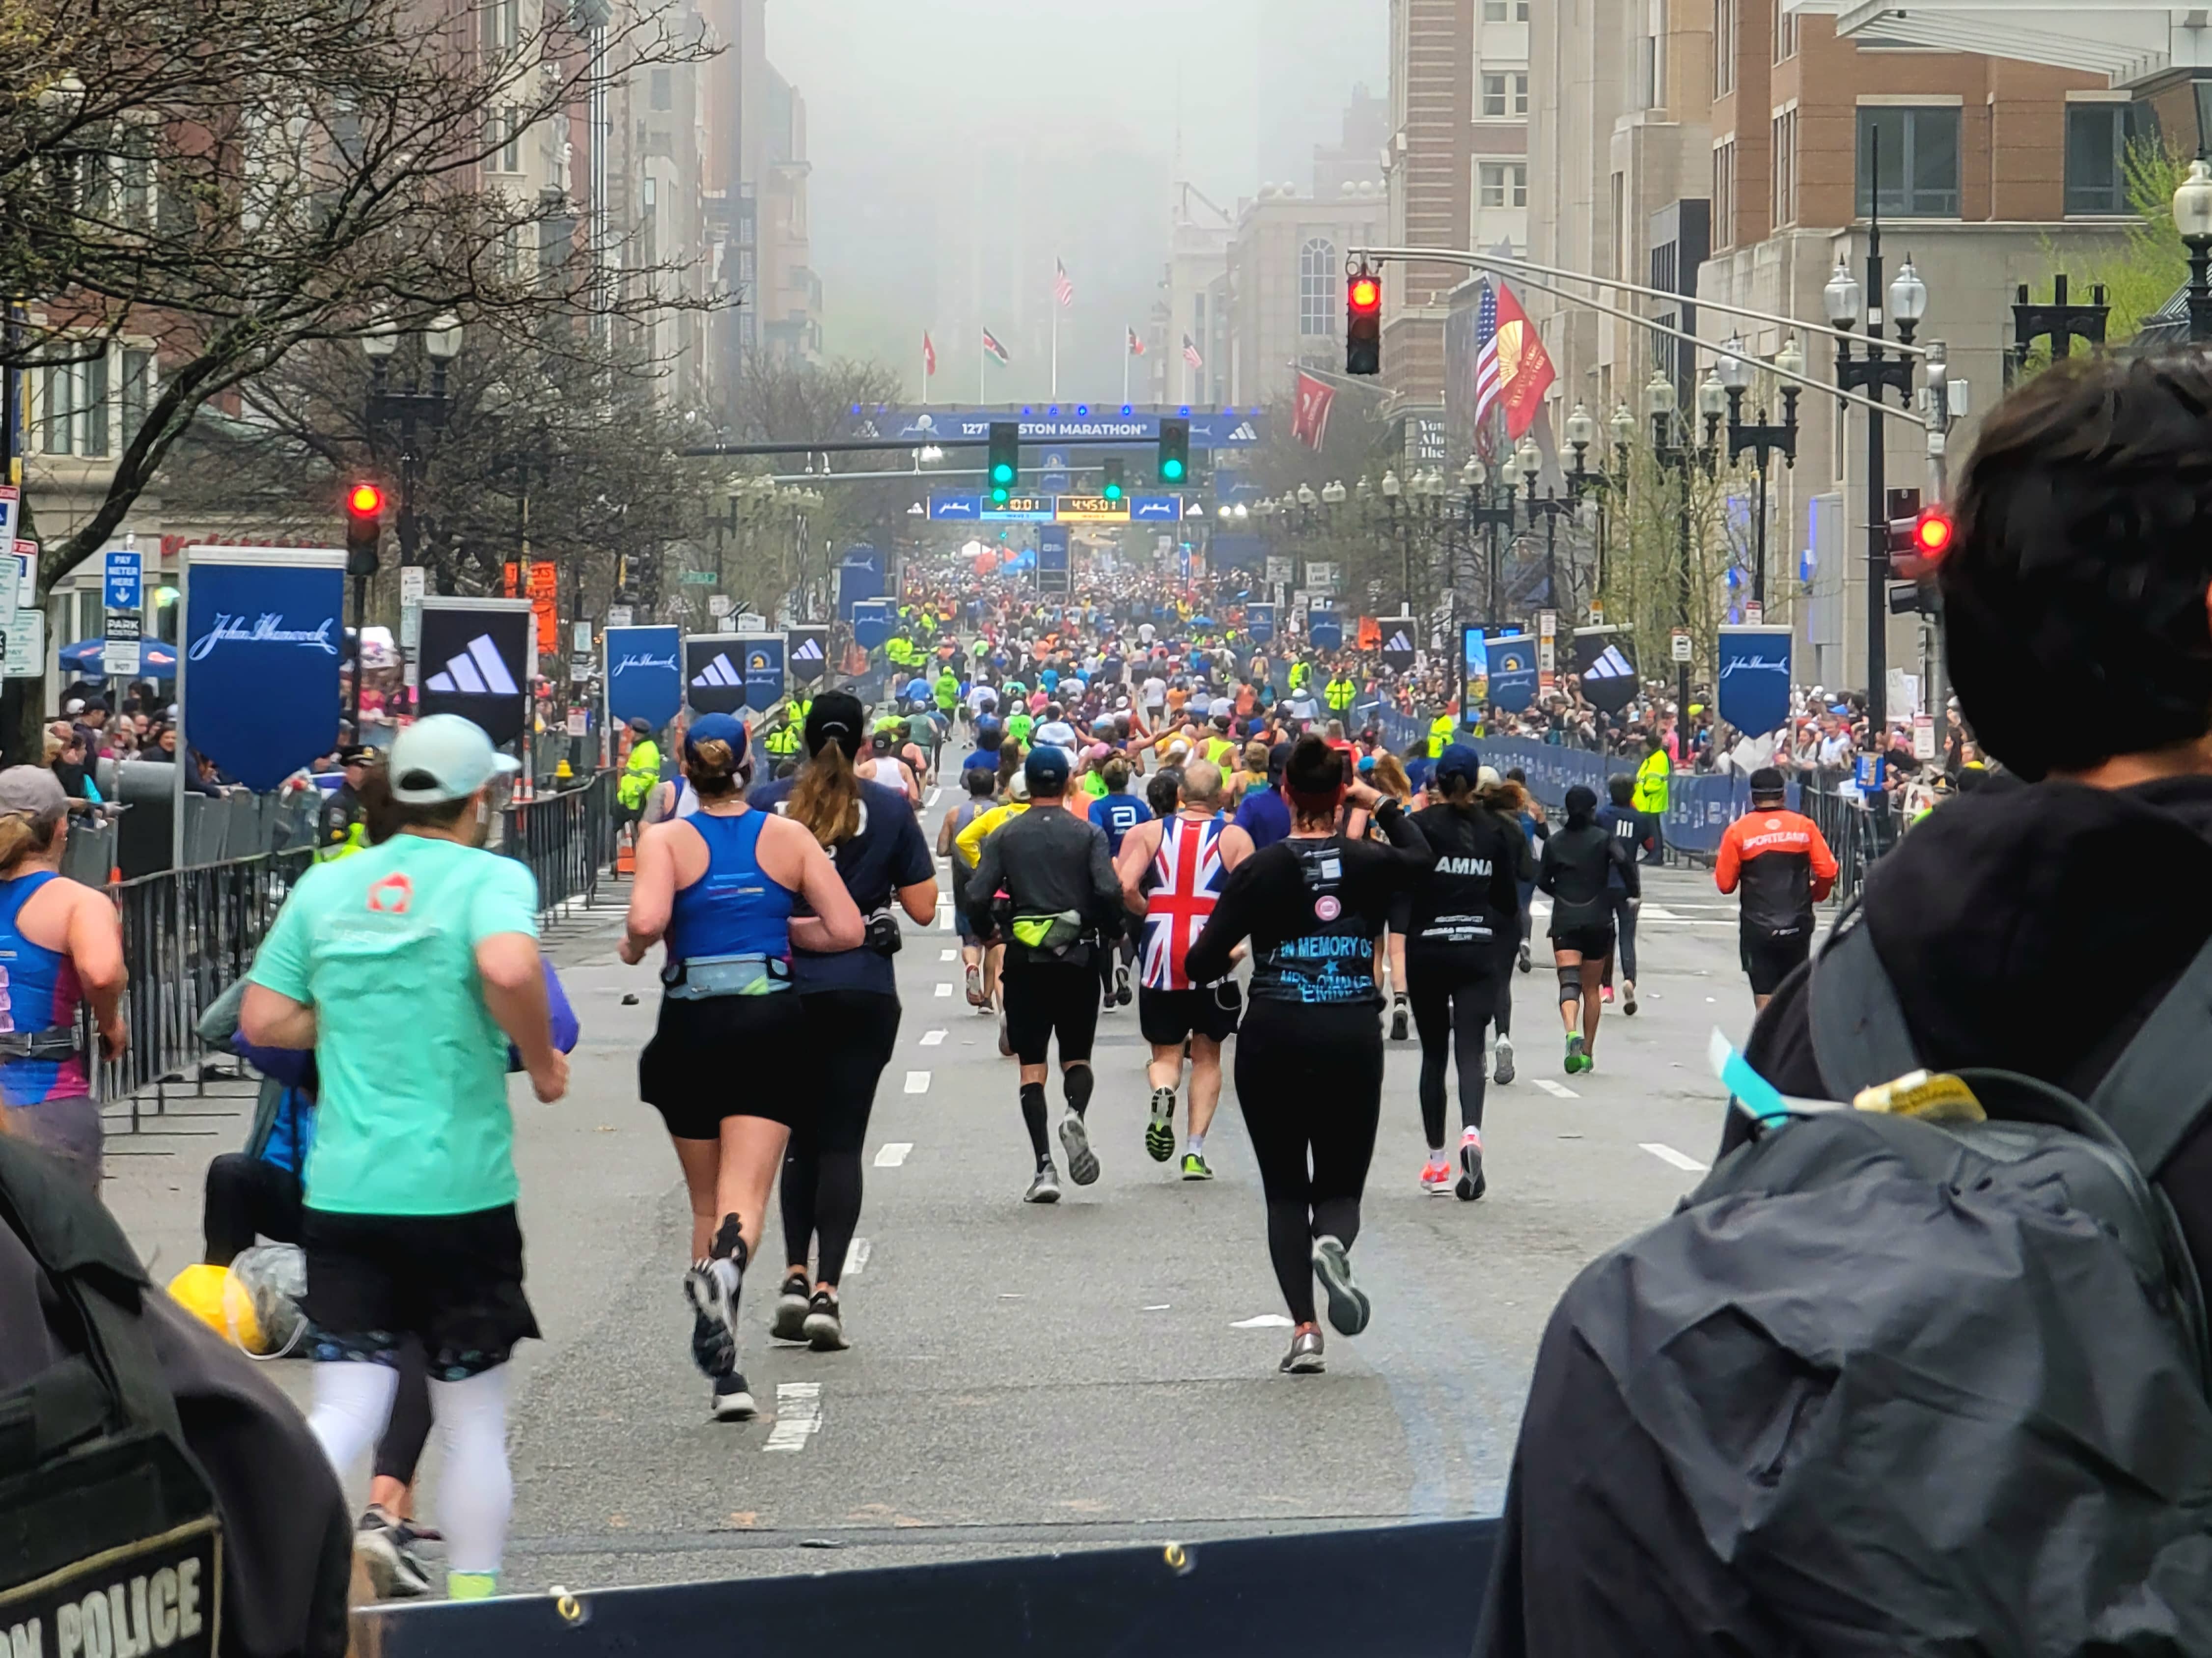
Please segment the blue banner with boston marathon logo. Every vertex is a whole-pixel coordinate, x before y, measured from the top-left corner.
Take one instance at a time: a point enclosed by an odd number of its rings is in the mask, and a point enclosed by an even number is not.
[[[740,635],[747,706],[756,713],[764,712],[784,696],[786,687],[787,637],[782,632]]]
[[[1537,642],[1531,635],[1519,635],[1485,641],[1488,685],[1487,700],[1492,705],[1511,714],[1524,711],[1534,699],[1538,683]]]
[[[604,641],[607,672],[606,689],[609,718],[617,725],[636,718],[644,718],[657,732],[670,724],[684,702],[680,629],[674,626],[638,626],[605,629]]]
[[[1747,735],[1763,735],[1781,727],[1789,718],[1791,680],[1792,634],[1788,627],[1722,627],[1718,633],[1717,706],[1720,718]]]
[[[1308,640],[1315,649],[1334,652],[1343,647],[1343,625],[1341,614],[1333,610],[1316,608],[1309,612],[1307,624]]]
[[[1275,632],[1275,605],[1270,602],[1253,602],[1245,606],[1246,624],[1251,643],[1264,646],[1273,639]]]
[[[333,750],[341,719],[340,668],[346,650],[343,617],[344,554],[340,550],[253,547],[192,547],[185,554],[185,644],[180,687],[188,744],[256,792],[274,789],[289,775]]]

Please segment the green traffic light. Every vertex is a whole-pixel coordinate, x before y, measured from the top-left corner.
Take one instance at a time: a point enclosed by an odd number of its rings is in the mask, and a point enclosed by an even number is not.
[[[1104,487],[1103,495],[1105,499],[1109,501],[1117,501],[1121,498],[1122,491],[1121,485],[1109,483]]]
[[[994,487],[992,492],[994,505],[1004,506],[1010,498],[1010,491],[1006,487]]]
[[[1164,477],[1171,482],[1182,480],[1184,470],[1183,465],[1180,460],[1170,458],[1163,463],[1161,470]]]
[[[1006,484],[1012,482],[1013,476],[1013,468],[1004,463],[1000,463],[993,469],[993,480],[995,484]]]

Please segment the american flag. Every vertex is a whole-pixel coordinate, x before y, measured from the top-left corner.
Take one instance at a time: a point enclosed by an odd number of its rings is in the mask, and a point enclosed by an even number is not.
[[[1071,306],[1074,292],[1073,286],[1063,263],[1056,258],[1054,291],[1056,301],[1063,308]]]
[[[1189,335],[1186,332],[1182,337],[1182,356],[1188,367],[1194,370],[1202,368],[1203,359]]]
[[[1497,341],[1498,329],[1498,309],[1495,284],[1485,283],[1479,304],[1476,330],[1478,343],[1476,361],[1474,424],[1479,430],[1489,411],[1497,403],[1501,389]]]
[[[1128,355],[1132,356],[1143,356],[1146,352],[1146,345],[1133,327],[1127,327]]]

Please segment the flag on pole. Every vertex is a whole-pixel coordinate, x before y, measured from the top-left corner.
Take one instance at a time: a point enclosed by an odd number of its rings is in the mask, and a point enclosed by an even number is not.
[[[1314,376],[1301,370],[1297,375],[1295,388],[1294,438],[1317,452],[1322,448],[1335,390]]]
[[[981,332],[982,349],[1003,363],[1011,365],[1011,355],[1007,350],[986,327]]]
[[[1485,283],[1479,302],[1476,325],[1477,343],[1474,424],[1479,431],[1498,398],[1499,389],[1497,282]]]
[[[936,372],[936,355],[929,333],[925,330],[923,339],[926,376],[933,376]]]
[[[1056,258],[1054,291],[1056,301],[1063,308],[1071,306],[1074,292],[1073,284],[1063,262]]]
[[[1146,353],[1146,345],[1133,327],[1128,327],[1127,331],[1127,354],[1132,356],[1143,356]]]
[[[1203,359],[1190,336],[1186,332],[1182,337],[1182,356],[1188,367],[1194,370],[1203,367]]]
[[[1528,433],[1542,409],[1544,394],[1556,380],[1556,370],[1535,328],[1503,281],[1498,282],[1497,310],[1492,346],[1498,399],[1504,411],[1508,438],[1516,441]],[[1478,395],[1480,399],[1480,373],[1479,358]]]

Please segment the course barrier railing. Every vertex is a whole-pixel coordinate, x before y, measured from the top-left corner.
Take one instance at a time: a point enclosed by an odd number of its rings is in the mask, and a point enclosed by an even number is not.
[[[500,850],[526,863],[537,880],[542,916],[565,915],[574,904],[589,908],[596,898],[600,873],[612,862],[618,818],[613,809],[614,774],[602,771],[574,788],[540,793],[535,800],[514,804],[503,810]]]

